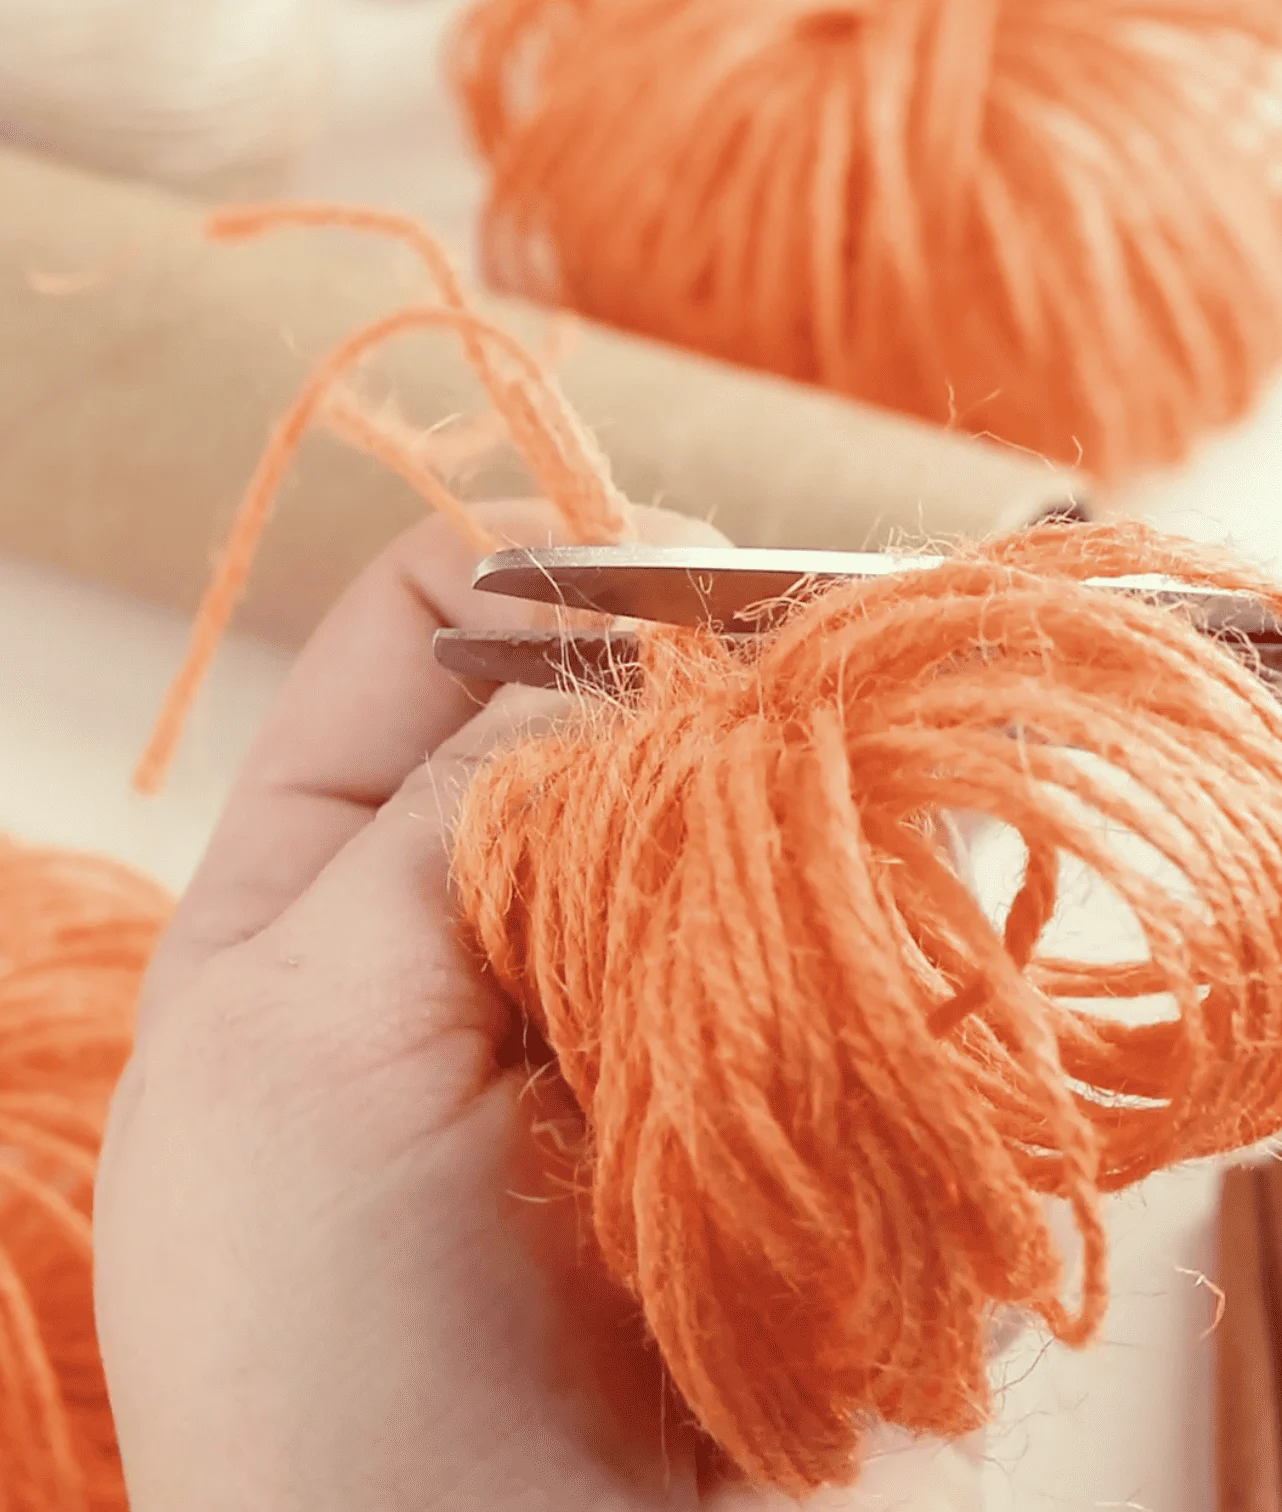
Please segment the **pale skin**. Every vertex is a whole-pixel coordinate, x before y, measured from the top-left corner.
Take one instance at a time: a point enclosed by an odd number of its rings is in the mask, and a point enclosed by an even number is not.
[[[476,596],[467,586],[475,555],[443,521],[428,521],[398,542],[347,594],[294,666],[152,966],[142,995],[137,1046],[113,1105],[96,1194],[97,1320],[133,1512],[770,1512],[796,1504],[733,1484],[715,1472],[663,1377],[634,1305],[597,1272],[571,1197],[549,1174],[531,1125],[574,1121],[548,1083],[534,1096],[514,1014],[458,940],[449,887],[449,831],[458,796],[478,761],[531,717],[552,714],[547,695],[464,686],[434,665],[430,640],[436,627],[530,624],[529,607]],[[813,1507],[970,1507],[970,1498],[934,1500],[935,1471],[954,1456],[909,1454],[891,1471],[898,1493],[828,1492]],[[541,504],[492,505],[485,520],[504,539],[542,546],[558,536],[554,514]],[[717,533],[658,511],[639,511],[641,533],[653,541],[712,541]]]

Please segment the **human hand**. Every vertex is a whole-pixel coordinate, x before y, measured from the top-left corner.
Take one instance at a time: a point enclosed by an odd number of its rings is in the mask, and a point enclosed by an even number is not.
[[[528,625],[530,607],[473,596],[467,585],[474,556],[439,520],[412,531],[364,575],[302,654],[267,724],[144,985],[136,1051],[118,1090],[104,1146],[96,1202],[97,1298],[100,1336],[133,1512],[436,1512],[773,1511],[791,1504],[718,1477],[664,1381],[634,1306],[602,1276],[555,1152],[577,1132],[577,1117],[554,1076],[530,1078],[520,1024],[456,939],[448,885],[451,812],[474,764],[529,717],[550,714],[549,695],[464,686],[435,666],[430,637],[439,625]],[[968,1508],[972,1470],[949,1454],[915,1452],[890,1467],[873,1471],[859,1493],[833,1493],[823,1507]],[[515,542],[546,544],[557,536],[552,512],[534,504],[491,507],[486,523]],[[707,541],[716,533],[659,511],[643,511],[642,530],[653,541]],[[960,1496],[931,1499],[941,1464]]]

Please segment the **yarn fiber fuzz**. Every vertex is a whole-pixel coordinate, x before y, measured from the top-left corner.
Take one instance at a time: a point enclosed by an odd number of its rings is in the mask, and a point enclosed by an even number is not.
[[[566,726],[507,748],[477,772],[463,798],[452,854],[461,926],[485,968],[539,1030],[583,1115],[581,1170],[604,1263],[633,1297],[689,1412],[748,1481],[795,1493],[856,1478],[863,1425],[877,1417],[914,1432],[963,1436],[990,1414],[986,1346],[994,1316],[1014,1308],[1073,1346],[1094,1338],[1107,1307],[1102,1196],[1162,1167],[1243,1147],[1282,1131],[1282,710],[1250,645],[1200,634],[1183,609],[1091,579],[1158,575],[1242,595],[1278,619],[1282,591],[1224,556],[1131,524],[1054,525],[958,551],[935,566],[800,597],[751,652],[734,651],[709,631],[637,626],[643,661],[638,685],[582,700]],[[161,780],[300,439],[370,349],[414,330],[454,330],[490,401],[573,540],[619,541],[633,520],[598,448],[542,366],[469,304],[431,236],[399,217],[340,206],[255,207],[218,216],[213,232],[230,239],[310,226],[394,236],[417,254],[435,297],[382,316],[334,347],[277,424],[232,527],[136,780],[145,788]],[[1053,954],[1047,941],[1066,857],[1091,873],[1136,926],[1136,953],[1118,965]],[[1023,839],[1024,876],[996,921],[980,905],[943,837],[946,815],[977,814]],[[478,523],[389,431],[376,429],[367,443],[476,540]],[[1046,1199],[1062,1199],[1080,1234],[1081,1282],[1067,1283]],[[1121,836],[1161,863],[1157,876]]]

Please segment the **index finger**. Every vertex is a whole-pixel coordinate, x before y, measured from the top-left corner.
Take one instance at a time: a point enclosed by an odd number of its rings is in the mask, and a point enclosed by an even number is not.
[[[437,666],[432,651],[433,633],[443,626],[517,625],[528,622],[527,606],[483,599],[469,588],[478,553],[446,521],[434,516],[409,530],[372,563],[346,592],[299,655],[255,741],[206,851],[152,964],[147,996],[166,995],[213,953],[257,933],[285,909],[439,743],[470,718],[492,690],[464,682]],[[477,511],[482,525],[515,544],[545,545],[557,538],[555,512],[536,502],[489,505]]]
[[[242,769],[212,840],[152,965],[146,999],[168,996],[213,953],[256,935],[281,915],[428,756],[472,717],[494,688],[464,681],[436,664],[431,642],[437,628],[519,628],[531,625],[535,606],[474,593],[469,584],[479,554],[446,521],[433,516],[405,534],[361,575],[300,654]],[[547,504],[531,501],[477,507],[478,522],[513,545],[545,546],[565,540],[561,517]],[[642,531],[653,539],[691,536],[691,522],[661,510],[640,511]]]

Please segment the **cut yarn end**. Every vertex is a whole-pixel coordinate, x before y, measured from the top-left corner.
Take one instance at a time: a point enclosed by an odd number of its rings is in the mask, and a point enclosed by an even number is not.
[[[0,1502],[11,1512],[125,1512],[126,1501],[94,1325],[91,1238],[93,1180],[108,1103],[131,1046],[134,1006],[143,971],[170,910],[162,890],[111,861],[11,843],[0,836],[0,1487]]]
[[[807,382],[1076,465],[1108,480],[1182,458],[1199,434],[1242,417],[1282,357],[1282,136],[1276,101],[1282,70],[1282,10],[1270,0],[522,0],[474,0],[454,36],[452,72],[473,137],[491,172],[480,250],[490,283],[636,332]]]
[[[639,693],[581,703],[563,730],[502,752],[478,772],[463,803],[452,856],[462,927],[485,967],[542,1031],[583,1113],[595,1235],[610,1271],[633,1296],[694,1418],[749,1480],[796,1493],[855,1478],[862,1427],[873,1417],[950,1438],[971,1432],[991,1411],[985,1352],[994,1316],[1011,1307],[1040,1318],[1055,1338],[1080,1347],[1096,1335],[1107,1305],[1102,1196],[1163,1166],[1237,1149],[1282,1130],[1282,711],[1242,648],[1204,638],[1179,611],[1091,585],[1092,576],[1163,574],[1249,595],[1282,614],[1282,592],[1226,557],[1132,524],[1055,524],[961,550],[937,569],[805,597],[749,657],[700,632],[641,628],[646,662]],[[456,329],[543,490],[581,539],[617,539],[629,507],[547,375],[465,307],[456,285],[435,274],[442,304],[385,317],[323,363],[276,434],[249,492],[149,756],[157,778],[249,564],[274,491],[305,426],[353,362],[383,336],[432,325]],[[1062,856],[1076,857],[1136,919],[1147,953],[1121,965],[1057,958],[1038,948],[1057,906]],[[938,836],[942,817],[957,810],[987,816],[1023,837],[1024,879],[1000,922],[983,913]],[[306,223],[386,230],[438,257],[430,241],[398,220],[328,207],[282,208],[221,218],[224,235]],[[1045,1198],[1067,1202],[1081,1234],[1082,1281],[1069,1299]],[[1103,829],[1137,835],[1182,881],[1171,889],[1126,859]],[[1119,1004],[1165,993],[1169,1015],[1129,1023]]]

